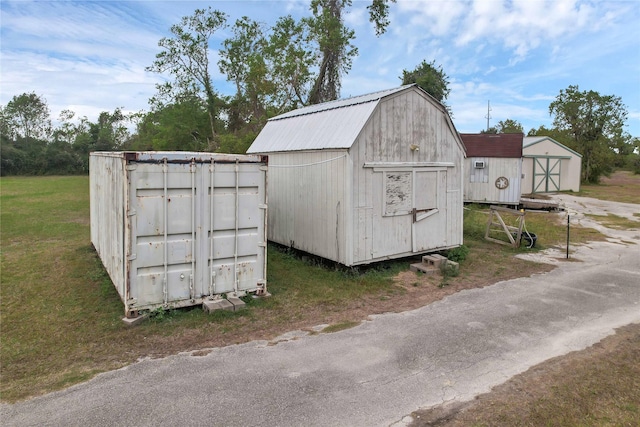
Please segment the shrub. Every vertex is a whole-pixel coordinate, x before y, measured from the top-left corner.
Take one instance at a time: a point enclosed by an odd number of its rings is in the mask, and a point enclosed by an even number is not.
[[[469,253],[469,248],[465,245],[464,244],[460,246],[459,247],[448,250],[446,255],[449,260],[460,263],[461,262],[465,260]]]

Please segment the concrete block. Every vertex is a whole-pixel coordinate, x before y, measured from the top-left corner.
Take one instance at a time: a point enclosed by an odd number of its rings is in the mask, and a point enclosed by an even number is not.
[[[420,272],[427,275],[431,275],[439,272],[440,270],[432,265],[430,265],[423,263],[417,263],[415,264],[411,264],[410,267],[410,271],[416,272]]]
[[[432,265],[438,268],[442,268],[440,267],[446,262],[447,258],[441,255],[437,254],[430,254],[428,255],[424,255],[422,258],[423,263],[430,265]]]
[[[219,299],[215,300],[207,300],[203,301],[203,308],[205,312],[210,313],[216,310],[221,310],[234,311],[234,305],[227,300],[223,299]]]
[[[126,317],[122,318],[122,320],[125,324],[127,326],[132,327],[138,325],[143,322],[148,318],[148,314],[143,314],[145,315],[140,315],[136,317]]]
[[[243,309],[247,307],[246,306],[245,302],[240,299],[241,298],[231,296],[227,296],[227,300],[234,306],[234,311],[238,311]]]

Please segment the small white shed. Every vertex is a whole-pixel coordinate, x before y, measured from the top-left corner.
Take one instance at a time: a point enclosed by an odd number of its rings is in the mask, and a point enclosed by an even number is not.
[[[519,205],[521,196],[522,154],[524,134],[520,133],[515,134],[460,134],[467,152],[465,172],[464,201],[471,203],[484,203],[506,205]]]
[[[269,154],[268,191],[269,195],[268,240],[351,266],[459,246],[463,240],[462,223],[463,219],[462,170],[465,153],[463,144],[445,108],[427,93],[414,84],[398,88],[302,108],[270,119],[247,152]]]
[[[522,194],[557,192],[555,191],[580,191],[582,155],[547,136],[524,137],[523,144],[523,169]]]

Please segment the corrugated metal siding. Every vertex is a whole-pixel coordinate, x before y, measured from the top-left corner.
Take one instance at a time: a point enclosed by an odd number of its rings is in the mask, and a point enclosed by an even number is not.
[[[125,226],[126,201],[128,200],[128,185],[124,159],[120,156],[113,156],[107,155],[99,157],[91,155],[89,160],[90,174],[90,211],[91,241],[103,263],[105,268],[118,292],[121,296],[125,295],[126,289],[125,258],[125,241],[128,237],[129,231]]]

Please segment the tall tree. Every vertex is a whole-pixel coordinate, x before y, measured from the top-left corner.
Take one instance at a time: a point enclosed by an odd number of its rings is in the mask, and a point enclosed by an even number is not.
[[[171,104],[177,97],[192,94],[199,96],[206,108],[209,118],[210,129],[209,148],[214,151],[217,147],[214,138],[217,113],[216,96],[210,71],[209,54],[209,40],[214,33],[226,26],[227,15],[210,7],[206,9],[196,9],[193,15],[183,17],[179,24],[173,25],[170,30],[173,36],[161,38],[158,44],[163,50],[157,54],[154,62],[146,70],[159,73],[169,73],[175,81],[156,86],[160,97],[152,99],[158,106],[162,106],[162,101],[168,99]]]
[[[245,16],[236,21],[232,29],[233,36],[223,42],[223,48],[220,52],[221,59],[218,63],[222,73],[226,75],[228,80],[233,82],[236,87],[236,92],[234,106],[240,109],[237,114],[245,120],[250,126],[259,127],[263,125],[266,113],[266,100],[273,90],[269,77],[268,65],[265,56],[267,41],[263,25]]]
[[[46,100],[33,92],[15,96],[8,102],[1,115],[3,132],[7,132],[13,139],[22,138],[25,140],[38,139],[45,139],[49,136],[51,129],[50,113]]]
[[[305,105],[309,95],[311,83],[313,79],[312,70],[314,62],[314,55],[308,28],[303,21],[297,22],[290,16],[280,17],[272,29],[264,54],[266,59],[270,65],[270,75],[273,89],[272,102],[276,114]]]
[[[576,84],[561,91],[554,101],[550,104],[549,111],[554,117],[554,126],[559,129],[568,131],[571,135],[579,152],[583,155],[582,176],[584,182],[597,183],[602,175],[611,172],[613,149],[617,143],[616,139],[622,135],[627,115],[627,110],[620,97],[609,95],[602,95],[595,91],[580,91]]]
[[[308,103],[315,104],[338,99],[341,85],[341,75],[349,71],[352,64],[352,58],[357,55],[357,49],[351,42],[355,37],[355,32],[344,25],[342,16],[344,8],[351,5],[351,0],[311,0],[311,9],[313,17],[306,20],[310,30],[311,36],[318,45],[318,56],[320,60],[318,74],[310,93]]]
[[[435,66],[435,59],[428,64],[424,59],[413,71],[403,70],[401,78],[403,85],[415,83],[440,102],[446,105],[446,100],[450,92],[449,85],[449,79],[441,65]]]

